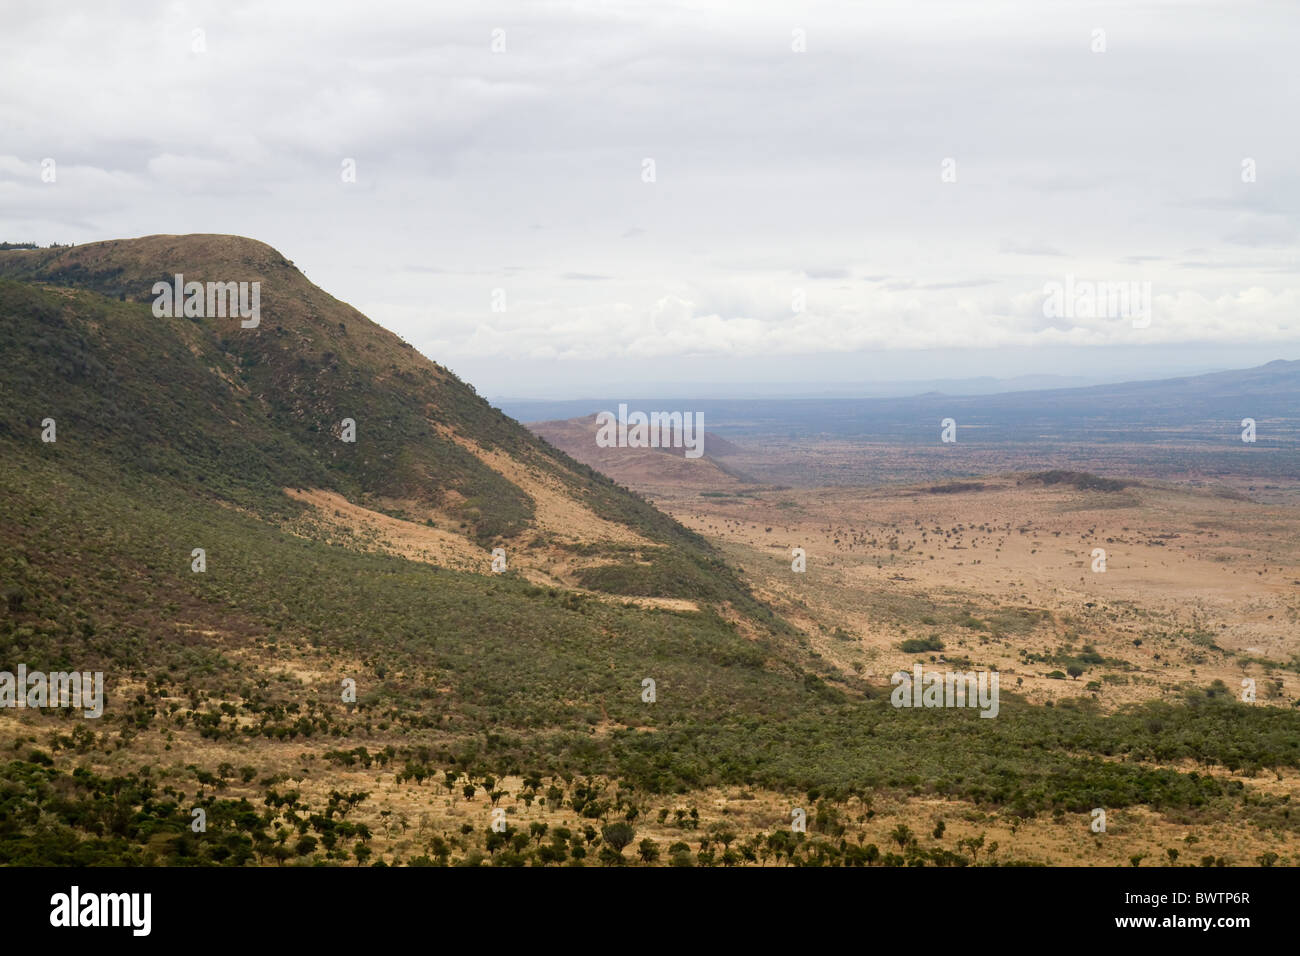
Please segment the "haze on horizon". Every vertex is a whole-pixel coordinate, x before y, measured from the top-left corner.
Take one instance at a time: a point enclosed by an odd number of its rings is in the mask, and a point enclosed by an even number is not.
[[[991,3],[887,4],[492,2],[447,9],[415,2],[354,9],[323,3],[154,3],[117,8],[90,3],[8,10],[1,45],[0,240],[74,243],[158,233],[219,232],[251,236],[274,245],[328,292],[355,306],[491,396],[563,398],[610,392],[787,391],[880,382],[1055,375],[1098,381],[1150,378],[1299,358],[1297,252],[1300,229],[1296,72],[1289,67],[1300,8],[1270,3]],[[1153,309],[1149,328],[1111,317],[1045,318],[1043,284],[1071,276],[1099,282],[1150,282]]]

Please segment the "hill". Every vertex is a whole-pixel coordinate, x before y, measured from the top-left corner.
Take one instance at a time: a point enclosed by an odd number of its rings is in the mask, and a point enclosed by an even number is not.
[[[735,445],[706,430],[702,442],[702,457],[688,458],[683,447],[638,448],[602,447],[597,442],[597,414],[572,419],[529,423],[527,427],[535,434],[573,458],[612,478],[621,485],[643,491],[652,497],[661,491],[691,488],[706,490],[723,490],[742,486],[747,480],[744,476],[730,469],[720,459],[740,451]]]
[[[157,236],[59,249],[0,252],[0,333],[4,382],[12,398],[0,413],[0,437],[27,446],[47,417],[56,420],[60,442],[47,453],[68,453],[68,463],[98,461],[170,481],[260,513],[292,514],[284,488],[334,493],[375,512],[433,529],[445,560],[487,568],[492,547],[504,547],[521,567],[568,585],[590,581],[626,593],[749,604],[742,589],[705,542],[594,470],[562,454],[483,401],[472,388],[392,334],[308,282],[292,263],[266,244],[231,236]],[[178,272],[189,282],[260,282],[261,318],[257,328],[244,328],[238,318],[155,318],[153,283],[171,283]],[[355,441],[344,441],[345,419],[353,423]]]

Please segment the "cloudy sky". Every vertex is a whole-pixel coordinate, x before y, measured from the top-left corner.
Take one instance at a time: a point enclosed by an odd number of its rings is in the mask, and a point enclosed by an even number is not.
[[[75,242],[160,233],[233,232],[270,242],[328,291],[353,304],[492,396],[580,397],[622,387],[636,392],[725,390],[727,383],[828,383],[1016,374],[1138,375],[1300,358],[1300,5],[1284,2],[810,2],[310,2],[298,3],[27,3],[5,9],[0,45],[0,239]],[[1150,326],[1113,316],[1044,316],[1045,283],[1150,282]],[[54,159],[55,181],[42,181],[44,160]]]

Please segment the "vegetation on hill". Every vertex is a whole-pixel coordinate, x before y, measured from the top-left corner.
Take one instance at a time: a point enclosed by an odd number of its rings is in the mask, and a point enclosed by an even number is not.
[[[760,609],[704,539],[662,514],[640,497],[553,448],[491,406],[460,380],[357,312],[313,286],[283,256],[264,244],[229,236],[157,237],[60,249],[17,251],[0,255],[0,336],[4,381],[12,386],[13,401],[0,410],[0,434],[27,441],[47,416],[59,422],[68,441],[139,470],[207,488],[241,505],[285,509],[280,487],[323,487],[354,498],[412,502],[447,512],[482,548],[506,542],[532,527],[536,506],[530,495],[452,436],[468,438],[484,450],[505,452],[523,468],[550,477],[597,516],[628,527],[663,547],[647,552],[644,560],[670,566],[659,573],[680,595],[732,602],[752,614]],[[192,281],[261,281],[261,325],[245,330],[236,319],[154,318],[151,287],[177,273]],[[340,441],[340,423],[347,417],[356,422],[357,442]]]

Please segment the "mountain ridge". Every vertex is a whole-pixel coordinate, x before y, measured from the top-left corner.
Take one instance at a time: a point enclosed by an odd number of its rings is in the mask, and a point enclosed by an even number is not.
[[[654,509],[645,500],[543,441],[485,402],[468,384],[356,310],[310,283],[290,260],[265,243],[241,237],[161,235],[52,249],[0,251],[0,302],[8,360],[0,370],[15,396],[0,415],[0,436],[16,439],[36,435],[45,417],[60,422],[61,449],[81,435],[114,461],[141,462],[147,471],[223,494],[242,507],[293,508],[281,488],[316,488],[341,494],[376,511],[461,534],[476,548],[507,547],[522,559],[529,548],[587,551],[586,560],[559,583],[578,585],[611,578],[592,569],[614,562],[621,588],[636,596],[711,598],[754,606],[743,587],[705,540]],[[171,283],[178,272],[189,282],[261,282],[261,316],[256,328],[244,328],[237,317],[156,318],[151,307],[154,282]],[[613,526],[625,526],[647,543],[648,552],[633,558]],[[581,528],[537,512],[540,500],[563,504]],[[357,440],[343,442],[343,420],[352,420]]]

